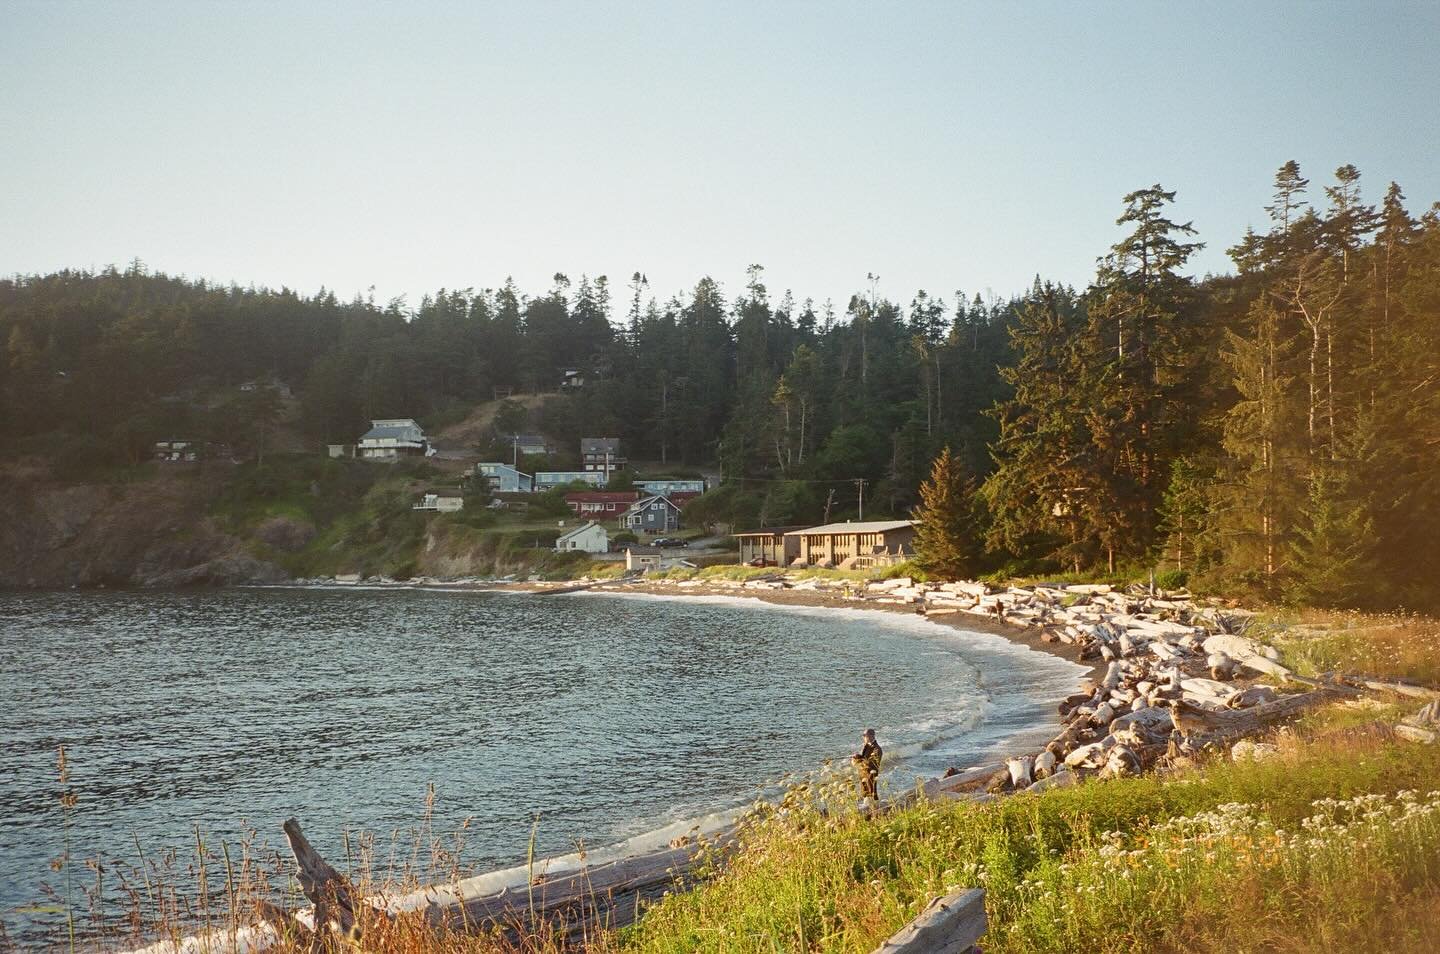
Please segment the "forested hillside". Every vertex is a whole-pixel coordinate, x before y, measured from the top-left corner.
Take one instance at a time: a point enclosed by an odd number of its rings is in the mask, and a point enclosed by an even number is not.
[[[1395,183],[1372,206],[1353,166],[1313,189],[1293,161],[1278,171],[1267,229],[1242,236],[1198,236],[1170,213],[1176,196],[1157,185],[1123,197],[1115,243],[1084,290],[1043,280],[1016,301],[987,301],[952,289],[887,301],[870,278],[841,302],[773,292],[760,265],[733,291],[702,277],[687,295],[657,301],[639,272],[624,283],[556,275],[551,289],[441,290],[415,305],[192,282],[131,267],[0,281],[0,424],[13,449],[49,461],[61,477],[143,460],[157,437],[215,437],[253,456],[280,420],[312,444],[354,440],[369,417],[412,416],[433,427],[456,421],[498,392],[556,391],[565,369],[585,372],[585,389],[549,399],[528,424],[568,447],[581,435],[620,435],[630,456],[679,469],[719,465],[727,484],[698,502],[700,513],[741,523],[783,523],[855,516],[862,480],[866,516],[908,513],[935,456],[947,445],[985,503],[975,519],[993,565],[1041,571],[1152,566],[1254,586],[1272,596],[1341,604],[1436,606],[1440,536],[1440,214],[1412,215]],[[1230,241],[1235,274],[1195,279],[1186,270],[1199,241]],[[297,396],[289,406],[271,388],[237,389],[248,381],[279,381]]]

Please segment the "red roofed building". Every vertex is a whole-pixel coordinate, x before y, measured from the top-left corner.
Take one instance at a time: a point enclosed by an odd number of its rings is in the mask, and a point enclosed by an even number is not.
[[[624,512],[642,496],[638,491],[576,491],[565,494],[565,501],[572,511],[579,515],[593,518],[616,517]]]

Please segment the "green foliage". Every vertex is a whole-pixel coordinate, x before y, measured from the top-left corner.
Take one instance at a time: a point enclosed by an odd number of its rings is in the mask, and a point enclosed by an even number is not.
[[[764,498],[754,491],[747,490],[738,483],[727,483],[718,488],[712,489],[692,500],[686,505],[684,513],[686,523],[690,525],[713,526],[717,524],[725,524],[736,530],[747,529],[759,525]]]
[[[1188,584],[1189,576],[1188,571],[1180,570],[1165,570],[1155,574],[1155,582],[1157,587],[1163,590],[1176,590],[1184,588]]]
[[[605,486],[606,491],[630,491],[635,489],[634,475],[630,470],[626,469],[613,472]]]
[[[933,463],[929,479],[920,488],[921,505],[914,511],[914,518],[919,521],[915,539],[916,563],[930,575],[946,579],[971,579],[977,574],[983,551],[984,530],[976,483],[946,447]]]
[[[1338,606],[1355,605],[1362,600],[1375,579],[1374,528],[1364,506],[1347,495],[1343,480],[1322,467],[1312,479],[1308,501],[1289,549],[1292,567],[1290,593],[1295,602],[1315,606]]]
[[[60,480],[107,480],[140,475],[157,439],[222,441],[238,459],[268,463],[278,450],[355,441],[370,417],[412,417],[441,429],[502,390],[554,393],[566,368],[585,372],[585,388],[500,405],[493,431],[540,430],[560,448],[552,459],[520,462],[528,471],[573,467],[580,437],[616,434],[643,470],[693,474],[720,465],[727,483],[695,503],[686,519],[709,526],[820,522],[866,515],[909,513],[930,462],[945,446],[982,485],[990,519],[986,542],[997,560],[1078,574],[1157,562],[1227,586],[1250,585],[1263,595],[1440,608],[1440,477],[1434,463],[1440,424],[1440,215],[1410,216],[1400,186],[1390,183],[1377,210],[1366,203],[1359,170],[1344,164],[1311,205],[1308,180],[1292,160],[1276,173],[1269,225],[1230,248],[1238,274],[1193,279],[1185,273],[1198,244],[1189,225],[1171,216],[1175,194],[1155,184],[1124,196],[1116,241],[1081,291],[1042,281],[1011,302],[915,291],[907,306],[881,296],[875,282],[833,303],[772,296],[760,265],[732,298],[709,276],[667,300],[652,299],[643,275],[631,277],[620,335],[607,279],[558,275],[549,289],[440,290],[415,306],[192,282],[135,267],[0,279],[0,433],[22,452],[52,462]],[[492,434],[466,436],[507,461],[511,448]],[[1368,527],[1382,544],[1361,555],[1350,543]],[[428,463],[399,464],[391,476],[423,478]],[[539,500],[538,517],[564,516],[552,497]],[[1321,469],[1335,476],[1336,488],[1314,486]]]

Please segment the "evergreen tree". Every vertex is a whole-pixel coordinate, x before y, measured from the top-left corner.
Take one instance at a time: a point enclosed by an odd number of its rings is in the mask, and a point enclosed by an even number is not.
[[[983,550],[983,530],[977,484],[947,447],[933,460],[929,478],[919,487],[920,503],[912,514],[919,524],[916,530],[915,547],[917,563],[930,575],[952,579],[970,579],[978,573]]]

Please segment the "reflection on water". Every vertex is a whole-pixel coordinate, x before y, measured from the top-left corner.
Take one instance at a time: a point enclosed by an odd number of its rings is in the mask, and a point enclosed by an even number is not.
[[[1054,718],[1049,703],[1074,683],[1077,667],[1000,641],[893,614],[823,609],[779,609],[744,600],[668,600],[591,595],[546,598],[512,593],[271,589],[167,593],[0,594],[0,915],[13,930],[18,906],[38,900],[41,882],[57,880],[47,863],[64,851],[54,755],[65,744],[77,794],[70,837],[74,855],[134,859],[136,840],[146,852],[187,847],[195,824],[213,841],[236,838],[248,823],[278,845],[280,821],[297,815],[322,853],[342,858],[341,829],[380,831],[413,827],[423,812],[427,783],[437,788],[433,828],[449,832],[471,817],[466,861],[484,868],[523,859],[536,814],[541,854],[614,840],[754,796],[759,784],[855,750],[861,728],[877,727],[897,784],[973,760],[1000,738]]]

